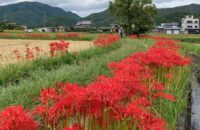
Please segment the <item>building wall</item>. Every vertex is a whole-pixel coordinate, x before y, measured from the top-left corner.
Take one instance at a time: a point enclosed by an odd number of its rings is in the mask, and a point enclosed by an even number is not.
[[[195,19],[194,16],[186,16],[186,17],[182,19],[182,30],[185,31],[187,29],[199,29],[199,19]]]
[[[180,30],[176,29],[178,30],[174,29],[168,29],[167,31],[166,29],[166,34],[180,34]]]
[[[180,31],[178,30],[174,30],[174,34],[180,34]]]

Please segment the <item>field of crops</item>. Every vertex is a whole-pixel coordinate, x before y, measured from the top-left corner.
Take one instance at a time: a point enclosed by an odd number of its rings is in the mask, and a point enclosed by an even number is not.
[[[16,55],[14,51],[18,51],[18,52],[21,57],[26,55],[27,47],[30,48],[30,52],[31,51],[38,57],[47,57],[51,54],[49,54],[50,49],[49,47],[50,43],[54,42],[54,41],[46,40],[22,40],[0,39],[0,61],[1,59],[0,65],[5,65],[10,63],[14,63],[21,62],[21,59],[17,59]],[[88,41],[66,41],[70,43],[68,50],[71,53],[76,53],[89,48],[92,47],[93,47],[93,43]],[[55,42],[59,42],[57,41],[55,41]],[[38,48],[38,52],[37,50]]]
[[[0,40],[2,57],[7,57],[3,62],[15,61],[17,57],[20,51],[25,51],[25,60],[31,61],[18,64],[12,64],[4,67],[0,67],[0,129],[4,130],[8,129],[15,130],[40,130],[38,129],[51,130],[132,130],[136,129],[147,130],[169,130],[176,129],[177,120],[186,106],[185,85],[188,79],[190,72],[191,59],[184,55],[184,51],[190,49],[183,43],[181,44],[169,38],[165,38],[158,36],[152,36],[142,35],[139,39],[134,35],[121,39],[118,35],[112,34],[103,34],[94,36],[93,41],[59,41],[55,42],[43,40]],[[48,54],[46,57],[33,58],[38,52],[38,47],[42,55]],[[14,51],[14,55],[9,55],[8,50]],[[33,55],[33,49],[37,50]],[[26,52],[28,52],[28,56],[26,59]],[[13,59],[7,60],[13,56]]]

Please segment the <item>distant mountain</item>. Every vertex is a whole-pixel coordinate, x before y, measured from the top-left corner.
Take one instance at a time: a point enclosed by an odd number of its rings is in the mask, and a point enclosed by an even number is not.
[[[44,25],[44,20],[45,22],[45,24],[52,26],[62,25],[66,25],[71,26],[75,24],[76,24],[77,21],[81,20],[81,17],[71,12],[67,12],[60,8],[54,7],[52,7],[46,4],[44,4],[37,2],[22,2],[20,3],[7,5],[5,6],[0,6],[0,21],[2,21],[6,19],[8,21],[14,22],[21,25],[35,26],[39,26]]]
[[[91,20],[93,22],[94,26],[98,26],[96,27],[103,26],[107,26],[111,24],[116,22],[114,18],[111,16],[110,15],[108,11],[109,10],[105,10],[105,11],[98,13],[94,13],[82,19],[85,20]]]
[[[172,8],[158,9],[158,14],[156,18],[156,21],[157,25],[164,22],[176,22],[181,23],[181,19],[186,15],[193,15],[197,18],[200,18],[200,5],[198,4],[192,4],[184,6],[183,6]]]
[[[200,18],[200,5],[198,4],[193,4],[189,5],[183,6],[173,8],[159,9],[157,11],[158,14],[156,18],[156,24],[159,25],[160,23],[167,22],[176,22],[180,23],[182,18],[186,15],[193,15],[198,18]],[[117,22],[110,16],[109,15],[108,10],[105,10],[105,11],[98,13],[92,14],[85,18],[84,19],[88,20],[92,20],[94,24],[94,25],[99,26],[104,26],[109,25]]]
[[[27,25],[33,27],[43,26],[45,20],[45,25],[48,26],[55,26],[62,25],[71,26],[75,25],[78,21],[85,20],[90,20],[93,22],[94,26],[100,27],[101,26],[108,26],[113,23],[117,23],[118,22],[114,18],[110,16],[108,10],[103,11],[98,13],[94,13],[84,18],[82,18],[76,14],[69,11],[67,12],[60,8],[54,7],[52,7],[46,4],[44,4],[37,2],[22,2],[20,3],[7,5],[5,6],[0,6],[0,21],[2,21],[6,19],[7,21],[14,22],[20,25]],[[159,25],[160,23],[167,22],[181,22],[181,18],[182,18],[186,15],[193,15],[198,18],[200,18],[200,5],[196,4],[191,4],[189,5],[172,8],[160,9],[158,9],[158,14],[156,18],[156,24]]]

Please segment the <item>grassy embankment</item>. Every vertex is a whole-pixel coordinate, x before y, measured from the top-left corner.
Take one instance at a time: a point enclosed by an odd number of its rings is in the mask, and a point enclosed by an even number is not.
[[[12,84],[4,86],[4,85],[0,86],[0,109],[1,109],[7,106],[20,104],[27,108],[31,108],[37,104],[37,99],[39,92],[42,87],[51,86],[57,81],[69,82],[76,83],[83,85],[94,80],[97,76],[102,74],[109,75],[109,71],[106,65],[111,62],[120,60],[137,51],[144,51],[148,45],[152,45],[153,41],[145,39],[141,40],[137,40],[123,39],[122,41],[121,39],[122,45],[120,48],[108,51],[107,53],[100,53],[96,54],[96,50],[91,50],[80,53],[78,57],[79,60],[75,60],[72,64],[62,64],[56,67],[52,64],[53,67],[50,69],[45,69],[44,70],[45,66],[40,67],[30,73],[31,78],[20,78],[17,84]],[[99,49],[104,52],[104,50]],[[48,67],[48,64],[45,65]]]
[[[180,44],[182,47],[186,49],[186,51],[189,51],[197,54],[200,55],[200,45],[191,43],[186,43],[184,42]]]
[[[91,41],[95,39],[96,38],[96,34],[95,33],[91,33],[75,32],[49,32],[51,33],[45,32],[38,32],[28,33],[21,31],[6,31],[2,33],[0,33],[0,39],[21,39],[38,40],[65,40],[82,41]]]

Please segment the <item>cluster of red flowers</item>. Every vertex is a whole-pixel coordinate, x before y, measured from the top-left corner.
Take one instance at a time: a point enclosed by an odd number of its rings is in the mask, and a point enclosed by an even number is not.
[[[0,37],[9,37],[10,35],[11,34],[5,33],[0,33]]]
[[[30,60],[35,58],[35,56],[41,55],[39,54],[43,51],[38,47],[37,46],[33,48],[32,48],[28,45],[30,44],[25,44],[25,51],[23,52],[21,52],[18,50],[17,49],[13,50],[13,54],[14,54],[17,60],[22,59]]]
[[[138,38],[138,36],[134,34],[127,36],[130,38],[134,38],[132,39]]]
[[[38,129],[38,125],[28,113],[24,111],[22,107],[20,106],[11,107],[13,106],[5,108],[3,111],[0,111],[0,130],[36,130]]]
[[[46,38],[51,37],[47,34],[25,34],[24,36],[28,38]]]
[[[128,37],[133,39],[138,38],[145,38],[152,39],[157,41],[166,40],[172,40],[170,38],[158,36],[154,36],[143,34],[139,35],[133,34],[131,35],[128,36]]]
[[[164,67],[184,66],[189,64],[188,59],[181,57],[178,53],[177,45],[172,41],[158,41],[154,46],[145,52],[140,53],[136,53],[122,60],[122,61],[110,63],[108,66],[111,71],[112,77],[99,76],[94,82],[84,86],[80,86],[76,84],[57,82],[55,87],[46,88],[41,90],[39,99],[42,103],[35,107],[32,112],[34,116],[36,116],[42,120],[41,123],[44,129],[50,128],[55,129],[65,128],[62,130],[82,130],[89,129],[93,130],[98,129],[106,130],[113,129],[130,129],[153,130],[166,130],[166,124],[165,120],[152,110],[155,104],[155,102],[158,103],[157,99],[168,100],[174,102],[176,101],[175,97],[171,94],[165,93],[167,88],[164,85],[164,83],[160,82],[155,78],[157,74],[153,71],[151,66]],[[3,118],[5,122],[10,115],[4,115]],[[164,75],[171,76],[167,71]],[[24,121],[24,126],[26,126],[28,122]]]
[[[55,36],[59,39],[71,38],[75,37],[79,37],[82,36],[78,33],[69,33],[67,34],[56,34]]]
[[[68,51],[68,48],[70,43],[63,41],[59,41],[61,42],[54,42],[50,43],[49,47],[50,45],[50,52],[51,56],[55,56],[57,53],[61,54],[59,53],[64,53]]]
[[[99,35],[98,35],[97,39],[94,41],[92,42],[97,46],[107,46],[112,44],[120,39],[119,35],[109,34],[101,34]]]
[[[190,64],[190,60],[189,58],[185,58],[179,54],[178,53],[179,46],[174,42],[176,41],[167,40],[163,40],[161,41],[157,41],[155,45],[152,47],[146,52],[142,52],[135,54],[134,58],[136,59],[134,60],[139,60],[141,64],[156,66],[161,66],[169,68],[175,66],[181,66],[188,65]]]
[[[38,115],[44,119],[45,123],[53,127],[58,127],[58,124],[64,120],[73,118],[76,122],[65,122],[68,127],[72,123],[77,123],[81,125],[80,129],[88,128],[85,124],[89,122],[95,123],[89,127],[94,130],[98,125],[101,129],[105,129],[112,126],[117,122],[127,120],[127,127],[133,128],[133,127],[144,130],[165,130],[165,121],[161,118],[156,116],[156,114],[148,110],[148,108],[152,107],[153,102],[158,98],[162,98],[174,102],[175,100],[174,96],[165,93],[165,86],[154,78],[155,75],[150,68],[146,67],[150,63],[143,63],[143,56],[147,56],[144,58],[149,61],[152,65],[163,66],[163,64],[160,64],[149,55],[152,49],[157,49],[164,50],[160,52],[162,53],[167,48],[171,52],[175,51],[173,47],[177,47],[174,42],[168,43],[170,41],[162,43],[158,42],[151,48],[148,51],[141,54],[137,53],[119,62],[109,64],[109,67],[112,71],[112,77],[99,76],[96,81],[84,87],[76,84],[64,83],[59,82],[56,84],[56,88],[51,88],[43,89],[40,94],[40,100],[43,105],[37,106],[34,110],[34,114]],[[153,53],[158,59],[163,58],[173,65],[169,67],[176,66],[181,66],[186,65],[190,62],[184,62],[188,61],[182,57],[178,57],[180,62],[169,60],[164,53],[164,57],[160,57],[161,53]],[[144,82],[144,80],[152,81],[151,84]],[[174,60],[173,56],[179,56],[176,52],[176,55],[171,55]],[[166,46],[160,46],[161,44]],[[69,129],[73,128],[65,127]]]
[[[56,54],[60,54],[64,53],[68,51],[69,43],[67,42],[62,41],[58,42],[53,42],[49,44],[49,52],[44,52],[41,48],[37,46],[33,47],[30,47],[29,44],[26,44],[25,46],[25,50],[20,50],[16,49],[12,52],[18,61],[19,60],[31,60],[41,55],[50,56],[56,56]]]

